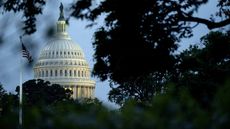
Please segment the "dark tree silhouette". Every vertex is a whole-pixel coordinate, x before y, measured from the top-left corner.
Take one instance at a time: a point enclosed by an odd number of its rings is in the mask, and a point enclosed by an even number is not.
[[[0,84],[0,99],[4,94],[5,96],[6,92],[1,83]]]
[[[105,24],[95,32],[93,44],[95,51],[94,55],[95,63],[93,71],[93,75],[98,76],[102,81],[109,79],[111,82],[113,90],[110,94],[110,98],[116,100],[114,93],[118,93],[120,95],[124,95],[123,98],[135,96],[138,96],[137,99],[142,98],[139,93],[144,93],[144,96],[151,96],[155,93],[156,86],[162,87],[166,81],[164,80],[178,80],[175,70],[177,63],[177,59],[172,53],[176,51],[181,38],[188,38],[192,36],[192,30],[194,27],[189,23],[205,24],[207,28],[212,29],[223,27],[230,24],[230,12],[229,10],[230,0],[219,0],[217,3],[217,8],[216,15],[210,16],[210,19],[206,19],[198,17],[194,17],[195,12],[210,0],[144,0],[140,1],[134,0],[105,0],[98,3],[94,0],[80,0],[76,2],[74,1],[71,8],[72,10],[71,16],[78,18],[90,20],[94,24],[99,16],[104,15],[105,17]],[[4,11],[22,12],[24,16],[23,19],[25,24],[24,29],[26,34],[30,34],[36,31],[36,25],[35,23],[37,14],[42,14],[42,9],[46,3],[45,0],[25,0],[21,1],[15,0],[10,0],[0,3]],[[145,82],[138,79],[147,78],[152,75],[154,87]],[[152,91],[151,94],[148,90]]]
[[[195,99],[199,101],[201,105],[205,107],[209,107],[212,101],[215,94],[222,85],[224,85],[226,80],[230,78],[230,32],[225,33],[217,32],[212,32],[205,36],[201,40],[204,48],[200,48],[197,46],[191,46],[190,49],[185,51],[180,55],[179,60],[178,70],[179,80],[176,84],[181,87],[187,87],[190,92]]]
[[[18,100],[17,102],[18,99],[17,96],[11,93],[7,93],[6,91],[0,83],[0,117],[3,116],[7,114],[13,110],[17,107],[18,107],[18,102],[17,104]]]
[[[76,2],[72,8],[73,10],[72,15],[77,18],[88,19],[94,23],[99,16],[105,13],[105,25],[100,28],[95,33],[93,45],[95,49],[94,58],[96,62],[93,71],[93,75],[99,77],[102,81],[108,79],[112,82],[112,90],[109,95],[110,100],[120,103],[129,98],[135,98],[138,100],[148,100],[157,91],[161,91],[160,87],[164,86],[165,80],[173,80],[175,76],[174,70],[178,60],[172,54],[177,48],[177,46],[181,38],[189,38],[192,34],[193,27],[190,23],[194,22],[200,24],[204,24],[210,29],[222,27],[230,23],[228,5],[229,1],[220,0],[218,4],[219,9],[216,16],[209,19],[204,19],[192,16],[202,5],[207,3],[208,0],[199,1],[193,0],[163,0],[147,0],[141,1],[125,0],[108,0],[104,1],[99,4],[92,0],[81,0]],[[145,78],[149,78],[149,76],[153,76],[152,84],[142,81]],[[222,17],[223,21],[214,21],[217,17]]]
[[[125,80],[131,76],[136,76],[145,75],[153,71],[165,71],[173,65],[174,60],[171,54],[177,48],[177,44],[181,37],[190,37],[192,34],[192,28],[189,22],[194,22],[204,24],[211,29],[221,27],[229,24],[228,1],[221,0],[218,4],[219,9],[217,12],[224,20],[219,22],[215,22],[213,17],[212,20],[193,17],[193,15],[201,5],[206,4],[208,0],[199,1],[193,0],[180,0],[176,1],[166,0],[154,0],[156,1],[148,0],[141,1],[125,0],[127,1],[119,0],[112,0],[104,1],[97,5],[95,5],[93,0],[80,0],[72,7],[73,9],[72,15],[78,18],[88,19],[94,22],[99,15],[106,13],[105,25],[95,33],[94,48],[95,46],[95,58],[96,62],[93,73],[97,76],[104,80],[108,78],[112,79],[114,81],[119,83]]]
[[[58,102],[67,101],[71,99],[71,91],[67,89],[65,89],[59,85],[57,84],[52,84],[51,86],[50,82],[39,79],[33,79],[35,80],[30,80],[24,83],[23,86],[23,97],[24,105],[33,106],[38,106],[49,105],[54,104]],[[16,91],[19,96],[19,86],[17,86]]]

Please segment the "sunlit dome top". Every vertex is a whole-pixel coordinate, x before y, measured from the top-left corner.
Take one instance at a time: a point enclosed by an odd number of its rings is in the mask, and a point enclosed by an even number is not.
[[[79,45],[78,45],[71,40],[61,39],[52,39],[52,41],[51,39],[43,49],[43,51],[50,51],[54,50],[54,51],[69,50],[78,51],[82,51],[82,50]]]
[[[70,39],[54,38],[49,41],[48,42],[46,46],[42,49],[40,56],[40,58],[58,58],[64,58],[75,57],[84,58],[84,55],[82,50],[79,45],[75,43]]]
[[[43,59],[60,58],[68,58],[72,57],[79,58],[84,58],[84,55],[82,50],[78,44],[77,44],[71,39],[66,30],[67,29],[66,24],[66,22],[63,13],[63,7],[61,4],[60,9],[60,16],[57,23],[57,30],[55,36],[49,41],[48,42],[46,46],[42,49],[39,59]]]

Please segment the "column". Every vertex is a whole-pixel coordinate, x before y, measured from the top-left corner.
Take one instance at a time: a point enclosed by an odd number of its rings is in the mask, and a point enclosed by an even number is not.
[[[81,98],[81,86],[78,86],[78,98]]]
[[[76,87],[77,86],[73,85],[73,98],[76,99]]]
[[[78,94],[79,89],[78,88],[80,87],[76,86],[76,98],[79,98],[79,92]]]
[[[90,98],[92,98],[92,87],[90,87]]]
[[[88,98],[90,98],[90,87],[86,88],[88,89]]]
[[[85,98],[88,98],[88,88],[89,87],[85,86]]]
[[[94,86],[93,88],[92,92],[93,90],[92,98],[94,98],[94,94],[95,88]]]

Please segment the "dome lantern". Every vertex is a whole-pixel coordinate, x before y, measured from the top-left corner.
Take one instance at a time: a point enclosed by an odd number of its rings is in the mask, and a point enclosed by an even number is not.
[[[62,2],[59,8],[60,13],[59,16],[57,23],[57,32],[56,36],[60,38],[68,38],[68,35],[66,31],[67,26],[66,23],[65,17],[64,16],[63,5]]]

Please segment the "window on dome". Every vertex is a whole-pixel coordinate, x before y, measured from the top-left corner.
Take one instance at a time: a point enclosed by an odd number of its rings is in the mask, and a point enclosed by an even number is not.
[[[65,72],[65,76],[68,76],[67,71],[66,69]]]
[[[60,70],[60,76],[63,76],[63,72],[64,71]]]
[[[55,70],[55,71],[55,75],[57,78],[58,74],[57,70]]]
[[[62,55],[62,52],[60,52],[60,55]]]
[[[70,55],[70,52],[68,52],[68,55]]]
[[[54,55],[54,50],[52,54]]]
[[[72,75],[72,71],[70,69],[69,74],[71,77]]]
[[[53,76],[52,69],[50,72],[50,76],[52,77]]]
[[[80,71],[78,71],[78,77],[80,77]]]
[[[74,76],[76,76],[76,70],[74,70]]]
[[[76,51],[75,54],[76,56]]]
[[[48,71],[46,69],[46,77],[48,77]]]
[[[56,52],[56,55],[58,55],[58,52]]]
[[[66,55],[66,52],[64,52],[64,55]]]

